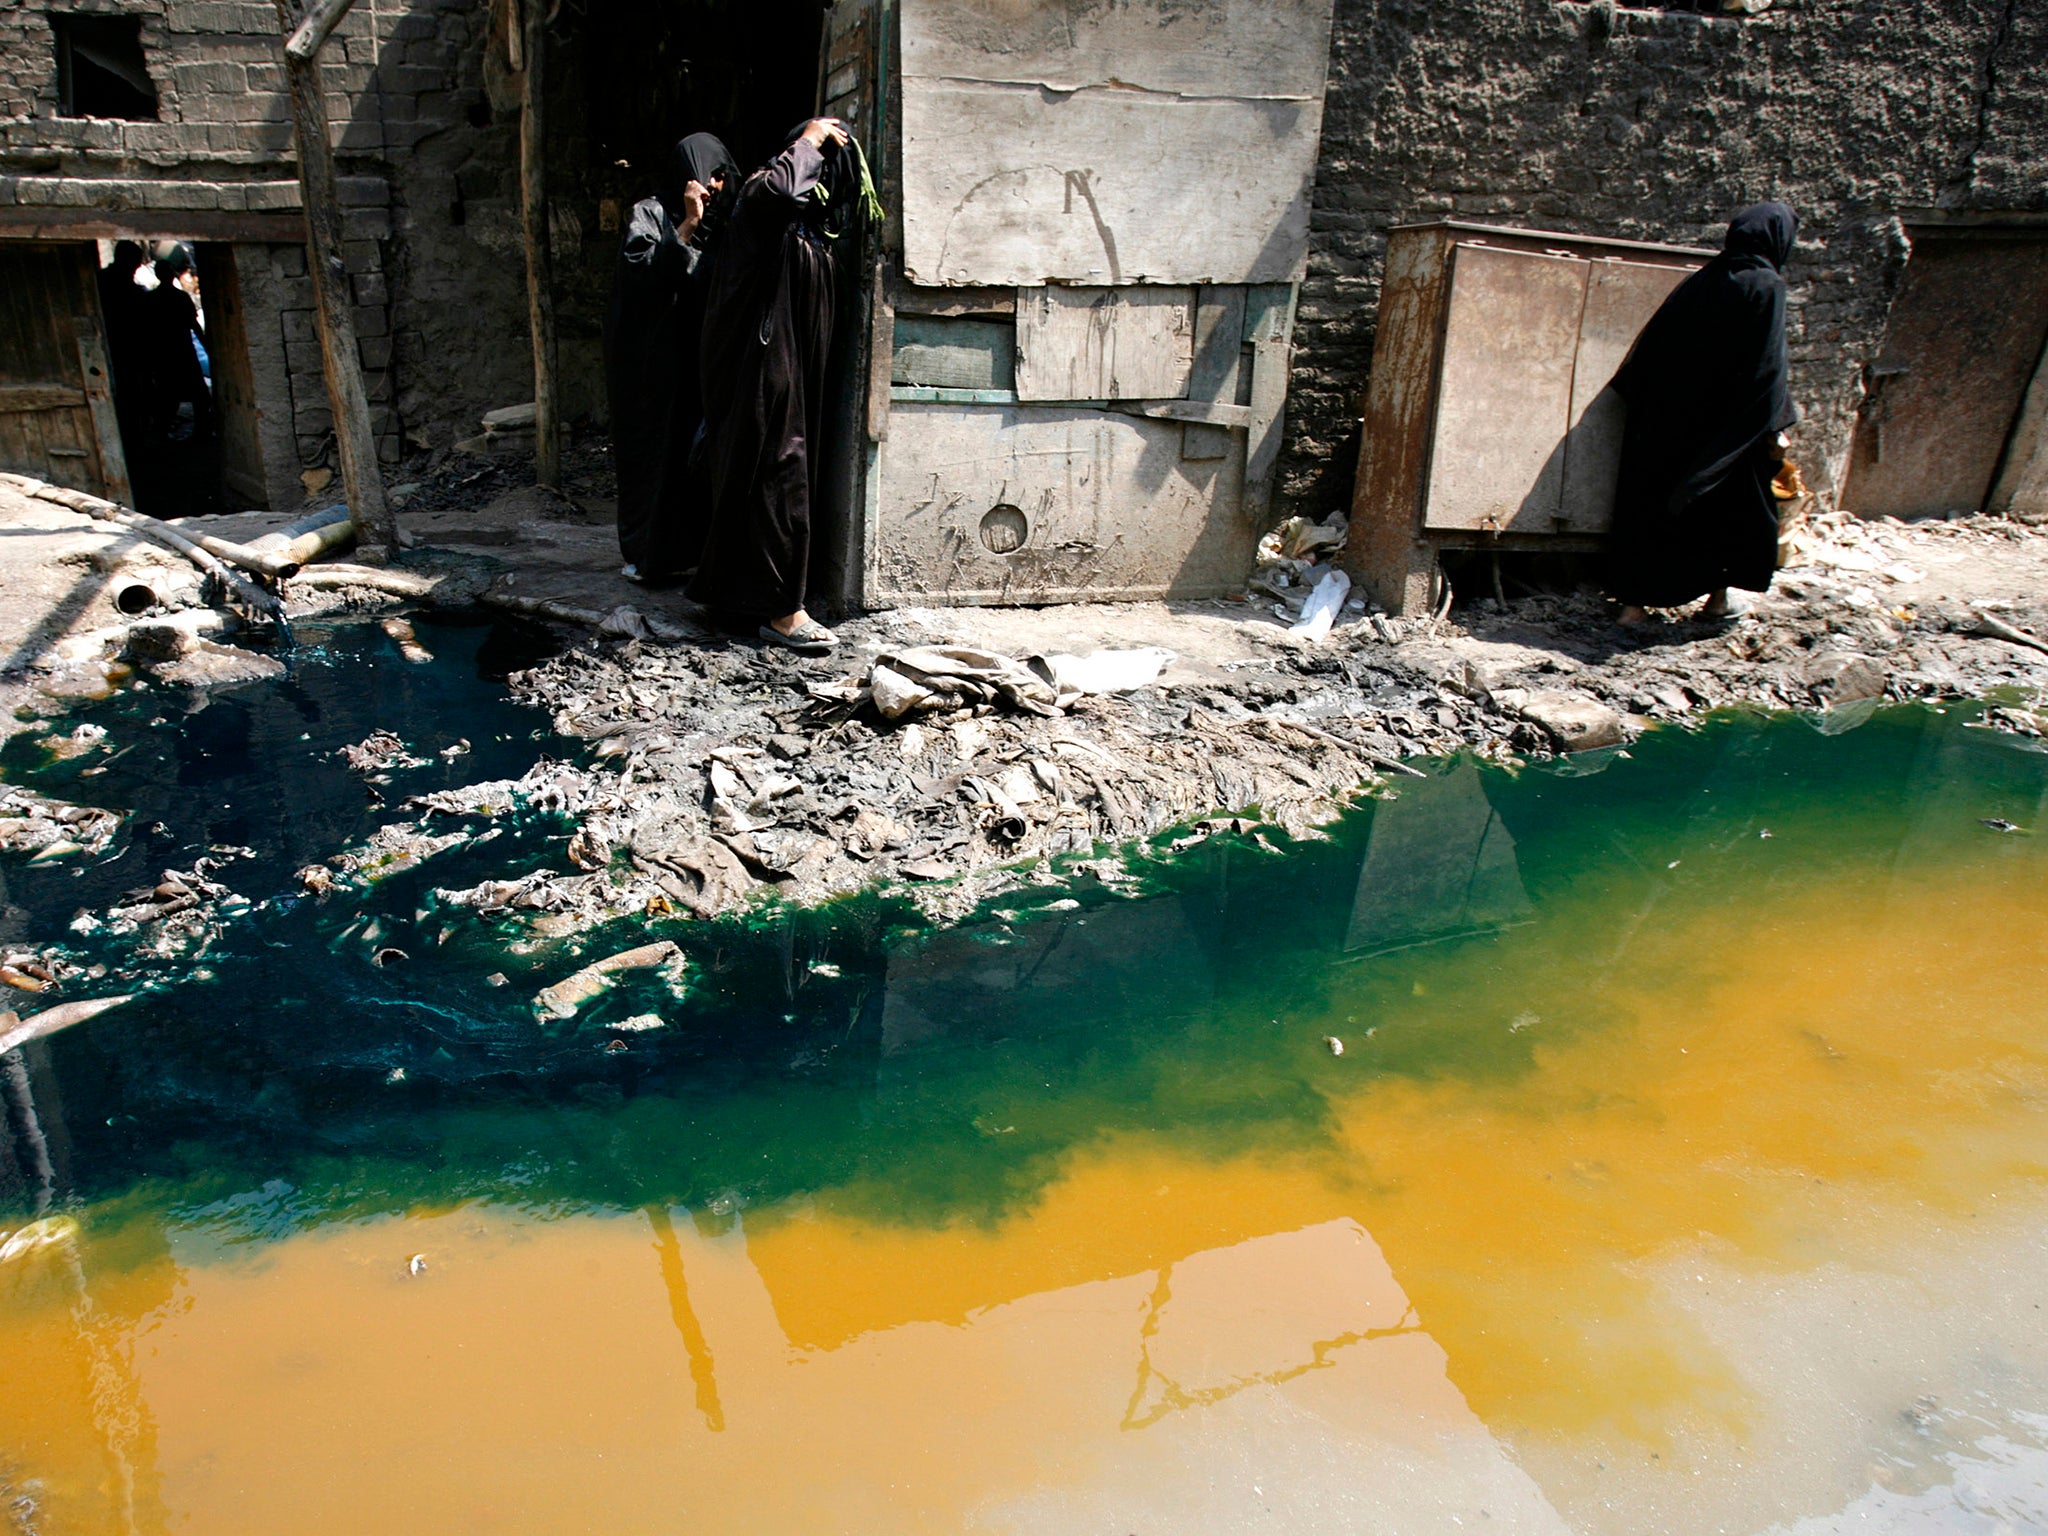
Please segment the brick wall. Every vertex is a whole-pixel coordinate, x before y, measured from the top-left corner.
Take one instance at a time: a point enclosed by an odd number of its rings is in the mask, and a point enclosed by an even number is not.
[[[1450,216],[1578,232],[1716,245],[1727,216],[1748,202],[1777,197],[1799,210],[1804,228],[1789,275],[1795,398],[1806,413],[1803,458],[1830,487],[1846,454],[1864,363],[1874,356],[1908,247],[1897,214],[1912,206],[1984,211],[2048,208],[2048,7],[2022,0],[1782,0],[1755,17],[1619,9],[1606,0],[1338,0],[1309,261],[1296,338],[1282,493],[1300,511],[1348,507],[1388,226],[1421,218]]]
[[[322,52],[359,343],[381,459],[396,463],[406,445],[440,444],[474,431],[482,411],[532,396],[517,199],[515,118],[494,117],[482,81],[487,0],[358,0]],[[293,210],[299,203],[275,6],[243,0],[0,0],[0,206],[112,209],[138,229],[177,235],[182,213]],[[267,456],[291,455],[290,466],[266,465],[272,487],[295,482],[298,467],[331,460],[331,427],[301,246],[260,244],[237,252],[261,395]],[[137,15],[161,121],[123,122],[58,118],[54,45],[45,9]]]

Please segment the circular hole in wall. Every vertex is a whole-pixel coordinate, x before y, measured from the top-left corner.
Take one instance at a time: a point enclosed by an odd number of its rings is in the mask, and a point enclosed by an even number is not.
[[[980,537],[986,548],[994,554],[1005,555],[1021,549],[1027,541],[1029,529],[1025,516],[1018,507],[1008,504],[998,504],[985,513],[980,523]]]

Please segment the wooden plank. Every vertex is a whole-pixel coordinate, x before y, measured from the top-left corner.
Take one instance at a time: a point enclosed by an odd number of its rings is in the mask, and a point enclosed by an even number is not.
[[[975,78],[1068,94],[1112,81],[1134,92],[1304,102],[1322,97],[1329,49],[1331,0],[1119,0],[1118,4],[1019,4],[1014,0],[904,0],[900,33],[905,79]]]
[[[924,386],[891,386],[889,394],[893,402],[916,403],[995,404],[1016,403],[1017,397],[1013,390],[991,389],[970,389]]]
[[[896,385],[978,390],[1012,390],[1015,376],[1015,326],[997,321],[942,319],[914,316],[897,317],[892,329],[893,360],[889,379]]]
[[[358,533],[359,557],[374,561],[387,558],[397,549],[396,527],[386,498],[372,431],[354,324],[352,296],[343,251],[343,224],[338,200],[320,60],[284,60],[301,187],[308,228],[308,268],[315,296],[316,326],[347,502]],[[290,0],[274,0],[284,29],[296,26]]]
[[[527,0],[521,7],[525,52],[519,137],[522,233],[525,255],[536,411],[535,479],[538,486],[554,489],[560,484],[560,435],[557,404],[557,354],[545,162],[546,153],[543,76],[546,52],[545,7],[540,0]]]
[[[895,286],[893,305],[896,314],[936,317],[1014,317],[1017,309],[1016,288],[965,287],[933,288],[900,283]]]
[[[1019,400],[1098,400],[1171,398],[1185,395],[1192,364],[1195,294],[1189,287],[1044,287],[1018,292],[1016,390]]]
[[[1304,265],[1321,103],[1161,96],[1105,87],[1048,99],[1042,92],[976,81],[905,79],[903,94],[903,228],[905,275],[921,285],[1227,283],[1294,281]]]
[[[1246,300],[1246,290],[1239,286],[1213,286],[1202,289],[1198,298],[1193,356],[1187,393],[1190,400],[1238,406]],[[1227,429],[1190,420],[1183,434],[1182,457],[1200,460],[1223,458],[1232,450],[1232,439]]]
[[[1684,267],[1598,259],[1590,264],[1572,379],[1569,429],[1564,442],[1564,472],[1555,527],[1561,532],[1601,534],[1610,526],[1626,411],[1622,400],[1607,388],[1643,328],[1667,296],[1689,273]]]
[[[1179,455],[1180,426],[1125,413],[1063,406],[898,404],[878,490],[870,593],[878,603],[1014,603],[1216,596],[1240,590],[1251,565],[1256,535],[1239,513],[1240,461],[1186,462]],[[995,534],[1022,527],[1022,544],[984,536],[984,521],[1000,507]]]
[[[1256,286],[1247,293],[1244,339],[1252,348],[1244,514],[1255,528],[1263,528],[1271,515],[1271,502],[1284,435],[1284,405],[1288,381],[1296,289],[1290,284]]]
[[[893,357],[895,312],[890,302],[886,266],[879,258],[874,265],[870,294],[870,347],[867,402],[865,415],[868,439],[872,442],[883,442],[888,437],[890,393],[893,376]]]
[[[106,499],[132,506],[133,492],[125,457],[125,448],[112,395],[111,372],[99,317],[96,312],[73,318],[81,369],[87,385],[84,392],[98,463],[98,484],[87,488]]]
[[[0,240],[49,241],[128,239],[147,241],[163,238],[167,228],[186,239],[271,244],[301,244],[308,238],[304,215],[296,210],[271,212],[122,210],[99,207],[42,207],[31,205],[0,206]]]
[[[1158,420],[1174,421],[1222,432],[1227,444],[1230,431],[1244,431],[1250,426],[1251,412],[1248,406],[1196,400],[1160,399],[1109,402],[1109,408]],[[1183,458],[1206,460],[1220,458],[1225,455],[1212,453],[1188,454],[1184,446]]]
[[[303,22],[291,35],[285,46],[286,54],[294,60],[303,63],[311,60],[351,7],[353,0],[320,0]]]
[[[1424,517],[1425,528],[1552,531],[1560,505],[1563,471],[1562,445],[1570,423],[1572,379],[1589,265],[1584,259],[1460,244],[1454,250]]]
[[[0,384],[0,412],[37,411],[74,408],[86,404],[86,394],[84,390],[61,384]]]

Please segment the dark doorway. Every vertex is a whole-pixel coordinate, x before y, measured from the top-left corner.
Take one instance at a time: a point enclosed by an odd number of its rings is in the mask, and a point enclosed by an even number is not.
[[[1863,516],[1925,517],[1975,511],[1991,506],[2030,382],[2040,368],[2048,335],[2048,230],[1946,229],[1912,229],[1913,249],[1877,361],[1870,367],[1842,498],[1843,506]]]
[[[675,142],[692,131],[718,134],[744,170],[751,170],[780,148],[785,130],[814,113],[824,0],[607,0],[592,7],[580,46],[592,168],[607,195],[629,203],[653,192],[656,176]]]

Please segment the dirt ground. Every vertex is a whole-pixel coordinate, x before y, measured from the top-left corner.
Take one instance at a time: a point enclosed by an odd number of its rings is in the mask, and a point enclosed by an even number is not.
[[[1989,518],[1912,525],[1818,516],[1772,590],[1735,624],[1663,619],[1639,633],[1620,630],[1604,600],[1589,592],[1477,603],[1424,622],[1349,612],[1325,640],[1294,636],[1268,594],[1237,601],[874,612],[842,621],[837,655],[803,659],[721,631],[679,595],[625,583],[605,507],[477,483],[466,501],[443,484],[402,492],[401,530],[413,545],[395,580],[340,563],[285,584],[292,613],[486,603],[557,623],[562,653],[511,680],[517,694],[550,710],[560,731],[595,743],[590,767],[539,764],[526,778],[412,806],[370,848],[345,851],[308,883],[346,882],[380,859],[423,856],[498,816],[535,808],[573,822],[566,868],[450,894],[487,911],[527,912],[547,932],[644,911],[723,912],[770,893],[810,901],[869,884],[899,885],[936,910],[959,910],[1051,866],[1119,879],[1115,846],[1176,828],[1194,838],[1223,825],[1309,831],[1358,793],[1387,793],[1412,758],[1468,749],[1499,760],[1624,748],[1637,734],[1737,704],[1804,710],[1829,731],[1854,725],[1885,699],[1991,696],[2001,728],[2042,735],[2048,651],[2025,640],[2048,632],[2048,532]],[[0,693],[12,729],[48,729],[72,699],[102,695],[136,668],[191,687],[228,686],[276,667],[253,633],[211,632],[212,609],[168,616],[209,639],[165,638],[165,613],[121,614],[113,597],[138,572],[175,586],[185,563],[123,532],[0,486]],[[1026,704],[946,694],[895,720],[862,692],[877,658],[949,645],[1016,659],[1160,646],[1174,655],[1152,683],[1131,691]],[[287,520],[282,513],[205,519],[205,531],[243,541]]]

